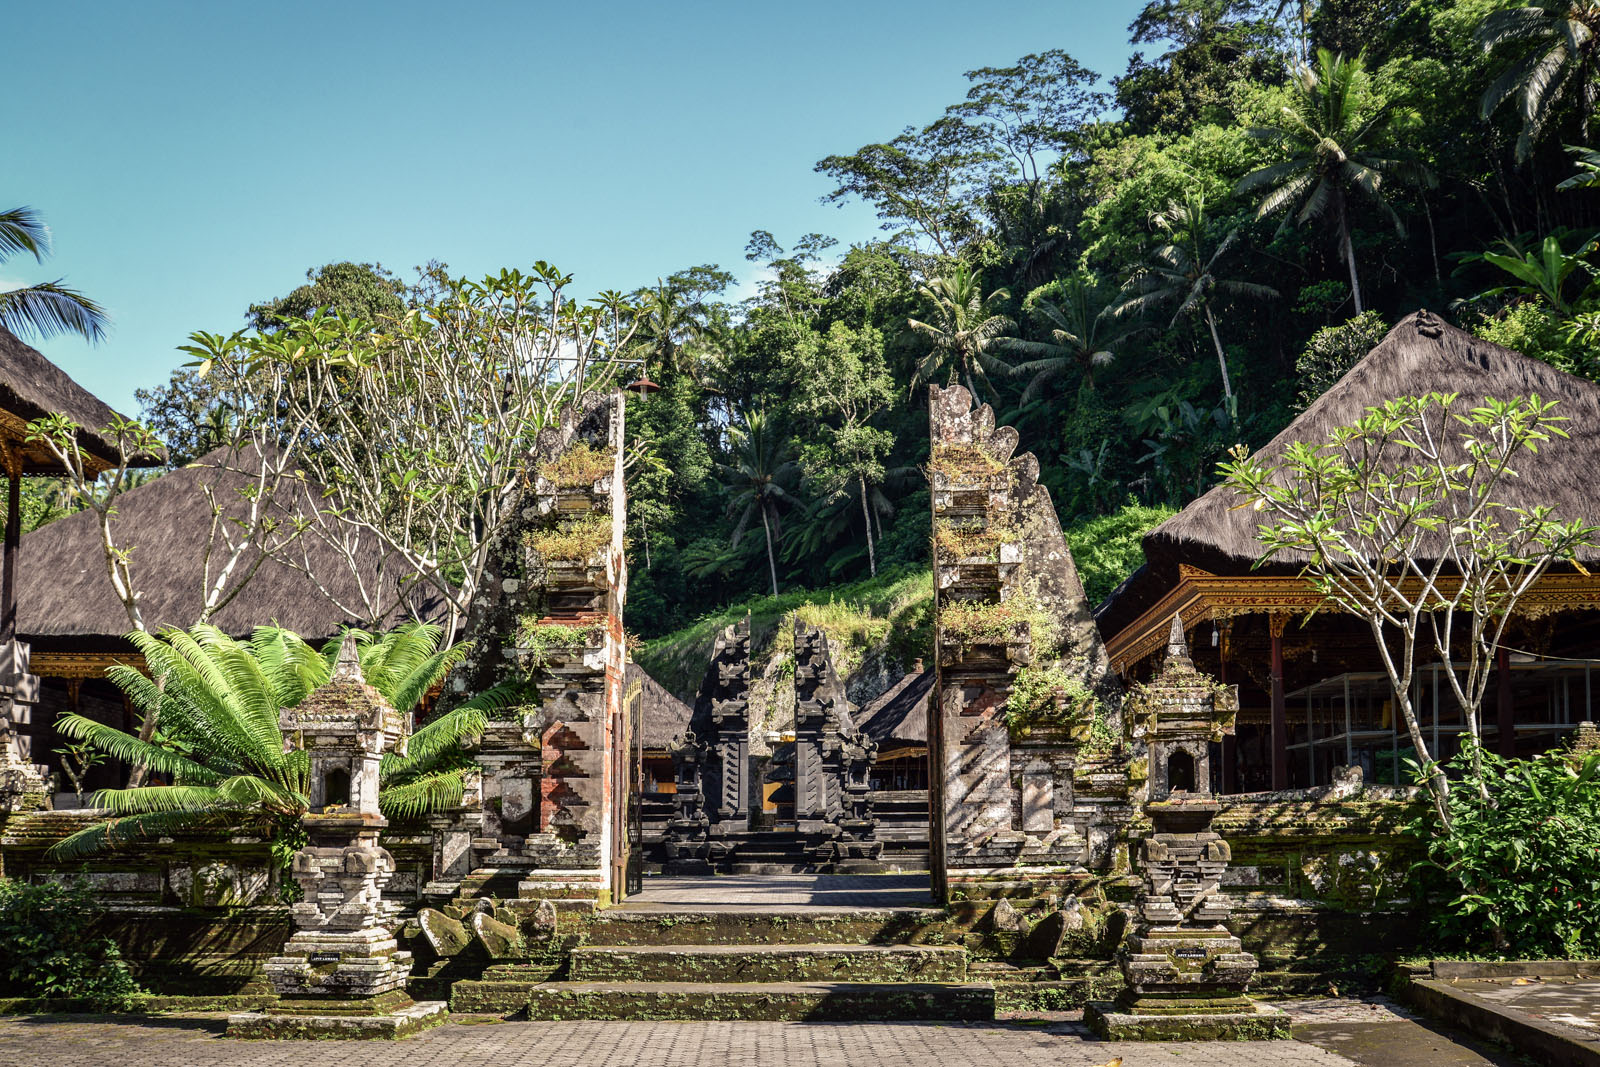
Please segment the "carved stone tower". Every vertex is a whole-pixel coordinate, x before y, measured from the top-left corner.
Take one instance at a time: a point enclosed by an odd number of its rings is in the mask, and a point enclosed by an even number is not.
[[[308,841],[294,856],[292,874],[303,897],[290,908],[295,929],[280,955],[269,959],[264,969],[281,1000],[266,1012],[233,1016],[229,1033],[246,1036],[401,1036],[442,1018],[443,1004],[415,1004],[404,990],[411,971],[411,953],[400,951],[391,926],[397,909],[381,895],[395,871],[395,861],[377,839],[388,821],[379,813],[379,768],[386,750],[405,751],[405,720],[362,676],[354,635],[347,635],[342,644],[332,678],[297,706],[282,710],[279,720],[287,751],[304,750],[309,762],[309,810],[301,819]]]
[[[1118,954],[1127,989],[1115,1004],[1091,1004],[1085,1022],[1110,1039],[1175,1040],[1272,1038],[1291,1036],[1287,1014],[1256,1003],[1245,994],[1258,963],[1225,925],[1232,909],[1220,883],[1231,856],[1229,846],[1210,826],[1220,806],[1210,789],[1209,745],[1233,731],[1237,705],[1237,690],[1222,688],[1195,668],[1188,651],[1180,620],[1174,616],[1163,667],[1149,684],[1130,693],[1124,707],[1133,734],[1149,745],[1149,798],[1144,808],[1153,825],[1138,850],[1142,880],[1129,933]]]
[[[818,838],[811,848],[813,861],[821,865],[859,870],[870,868],[882,853],[883,843],[875,840],[868,779],[877,744],[855,727],[843,681],[835,670],[825,633],[794,620],[796,710],[795,715],[794,769],[796,819],[798,832]]]
[[[670,869],[686,873],[725,859],[735,846],[734,836],[750,829],[749,717],[750,629],[748,619],[725,629],[715,643],[712,659],[698,694],[688,730],[674,741],[672,748],[680,809],[668,829],[667,851]]]

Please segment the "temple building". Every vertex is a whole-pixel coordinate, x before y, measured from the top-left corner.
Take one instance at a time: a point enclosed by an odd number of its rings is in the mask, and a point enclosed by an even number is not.
[[[1388,681],[1366,620],[1324,609],[1293,555],[1257,567],[1264,550],[1255,533],[1262,513],[1243,508],[1234,490],[1218,485],[1146,535],[1142,544],[1146,563],[1097,607],[1096,618],[1113,665],[1124,679],[1148,679],[1166,646],[1172,618],[1182,617],[1196,666],[1241,692],[1237,736],[1220,743],[1213,786],[1226,793],[1328,785],[1337,766],[1360,767],[1370,782],[1403,783],[1412,748],[1395,710]],[[1600,502],[1592,478],[1600,463],[1600,386],[1464,332],[1422,311],[1406,318],[1320,398],[1255,454],[1270,464],[1293,442],[1323,443],[1332,429],[1355,422],[1364,410],[1400,396],[1459,392],[1464,401],[1534,395],[1557,402],[1570,437],[1516,458],[1517,478],[1496,491],[1509,503],[1553,505],[1561,518],[1600,526]],[[1559,564],[1523,597],[1508,631],[1484,704],[1483,742],[1501,753],[1525,756],[1559,744],[1594,714],[1594,668],[1600,665],[1600,575]],[[1435,759],[1456,753],[1464,720],[1426,634],[1419,636],[1414,702]],[[1600,547],[1580,552],[1580,563],[1600,562]]]

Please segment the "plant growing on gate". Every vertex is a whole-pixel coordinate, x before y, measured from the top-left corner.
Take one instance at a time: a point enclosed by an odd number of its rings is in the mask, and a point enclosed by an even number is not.
[[[1459,394],[1432,393],[1419,397],[1400,397],[1366,410],[1354,424],[1334,429],[1325,442],[1292,442],[1276,463],[1249,456],[1241,445],[1220,468],[1226,483],[1266,518],[1257,535],[1265,550],[1257,565],[1289,552],[1305,555],[1302,572],[1332,607],[1367,620],[1443,829],[1451,828],[1450,785],[1443,771],[1433,762],[1411,698],[1418,639],[1428,637],[1465,716],[1468,737],[1478,739],[1481,707],[1495,653],[1520,600],[1558,560],[1578,564],[1576,551],[1589,545],[1595,529],[1577,520],[1562,520],[1552,506],[1510,503],[1503,490],[1518,477],[1515,460],[1567,435],[1556,403],[1534,396],[1461,404]],[[1457,629],[1465,629],[1466,663],[1457,663]]]

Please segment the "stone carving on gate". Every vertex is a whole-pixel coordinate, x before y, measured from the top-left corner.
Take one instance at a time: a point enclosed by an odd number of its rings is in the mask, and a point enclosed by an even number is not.
[[[750,830],[750,794],[749,719],[751,634],[748,618],[728,628],[717,638],[710,664],[699,691],[688,729],[674,740],[671,750],[675,768],[677,813],[668,825],[665,847],[669,870],[688,872],[725,860],[737,845],[736,835]]]

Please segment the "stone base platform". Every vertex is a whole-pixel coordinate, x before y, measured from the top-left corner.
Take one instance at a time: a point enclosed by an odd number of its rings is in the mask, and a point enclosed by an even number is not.
[[[268,1039],[395,1039],[407,1037],[442,1023],[448,1018],[448,1005],[442,1001],[420,1001],[386,1014],[372,1015],[324,1015],[257,1012],[229,1015],[226,1036],[238,1038]]]
[[[1166,1014],[1134,1014],[1123,1011],[1113,1002],[1091,1002],[1084,1009],[1084,1023],[1102,1039],[1121,1041],[1226,1041],[1292,1039],[1291,1017],[1282,1009],[1254,1002],[1248,1010],[1222,1013]]]

